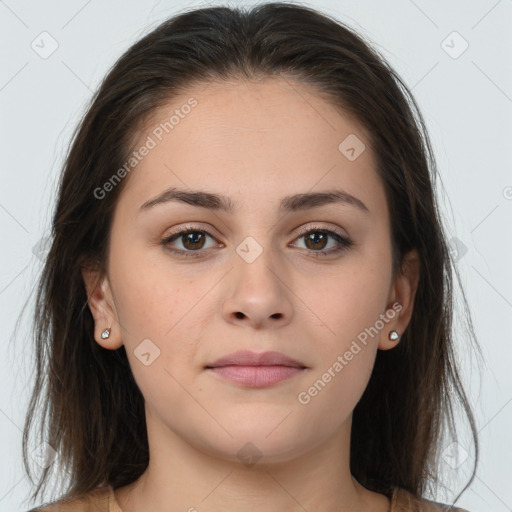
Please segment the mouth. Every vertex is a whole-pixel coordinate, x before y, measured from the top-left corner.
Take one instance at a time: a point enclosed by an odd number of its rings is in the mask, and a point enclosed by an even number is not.
[[[270,351],[259,353],[247,350],[240,350],[222,357],[211,363],[205,366],[205,368],[217,368],[227,366],[282,366],[298,368],[306,368],[306,365],[282,353],[274,351]]]
[[[212,363],[205,366],[205,369],[221,378],[241,385],[245,387],[259,388],[273,385],[298,375],[309,369],[307,366],[279,352],[269,352],[259,353],[247,351],[239,351],[221,358]]]
[[[288,366],[232,366],[225,366],[207,369],[223,379],[237,383],[249,388],[260,388],[270,386],[298,375],[306,370],[305,368],[292,367]]]

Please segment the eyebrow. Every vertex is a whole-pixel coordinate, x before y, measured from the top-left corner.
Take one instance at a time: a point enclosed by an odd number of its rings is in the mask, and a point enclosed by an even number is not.
[[[146,211],[153,207],[173,201],[185,203],[196,207],[209,209],[217,211],[221,211],[232,214],[237,210],[234,204],[229,197],[214,193],[198,190],[185,190],[171,187],[159,195],[150,199],[140,206],[140,211]],[[309,209],[333,203],[352,205],[366,213],[370,211],[361,200],[340,189],[332,189],[327,191],[302,193],[297,194],[284,197],[281,202],[280,206],[280,210],[284,212],[290,212]]]

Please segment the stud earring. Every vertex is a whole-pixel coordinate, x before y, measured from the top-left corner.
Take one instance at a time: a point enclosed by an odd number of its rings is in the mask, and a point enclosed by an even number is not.
[[[110,336],[110,332],[111,328],[109,327],[104,331],[102,332],[101,337],[102,339],[106,339]]]
[[[389,333],[389,339],[392,341],[398,341],[400,337],[397,331],[394,330]]]

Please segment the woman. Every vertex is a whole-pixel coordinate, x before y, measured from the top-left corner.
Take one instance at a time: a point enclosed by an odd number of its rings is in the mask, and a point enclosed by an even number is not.
[[[67,471],[72,481],[59,501],[33,510],[58,511],[290,510],[353,511],[445,510],[448,506],[425,499],[426,490],[437,483],[445,440],[443,426],[453,424],[454,405],[461,405],[469,421],[478,454],[475,423],[454,362],[452,331],[452,266],[433,188],[435,163],[424,122],[408,89],[384,60],[361,37],[336,20],[300,5],[271,3],[245,11],[222,7],[192,10],[168,20],[128,50],[109,72],[76,132],[64,167],[53,224],[53,239],[39,287],[36,343],[37,377],[25,428],[26,441],[38,401],[42,400],[49,436],[41,439],[54,451],[60,472]],[[49,460],[34,497],[49,477]]]

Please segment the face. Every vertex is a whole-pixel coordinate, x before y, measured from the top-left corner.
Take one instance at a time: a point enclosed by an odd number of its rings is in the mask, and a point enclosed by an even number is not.
[[[148,429],[176,436],[206,453],[237,461],[240,449],[249,441],[269,461],[287,461],[325,443],[350,426],[351,414],[369,380],[377,350],[396,346],[387,336],[393,328],[402,334],[410,315],[411,280],[391,275],[390,219],[383,186],[376,172],[376,163],[363,129],[305,86],[276,78],[257,82],[212,83],[192,88],[155,113],[135,144],[138,159],[119,198],[112,223],[107,272],[95,289],[90,274],[84,274],[96,323],[95,338],[105,348],[114,349],[124,344],[135,380],[145,398]],[[242,349],[258,354],[274,350],[298,363],[293,368],[276,359],[273,366],[247,368],[247,363],[211,369],[215,361]],[[160,195],[169,190],[219,195],[177,199]],[[313,198],[299,195],[339,192],[336,200],[326,201],[324,195]],[[111,325],[110,339],[101,340],[101,332]]]

